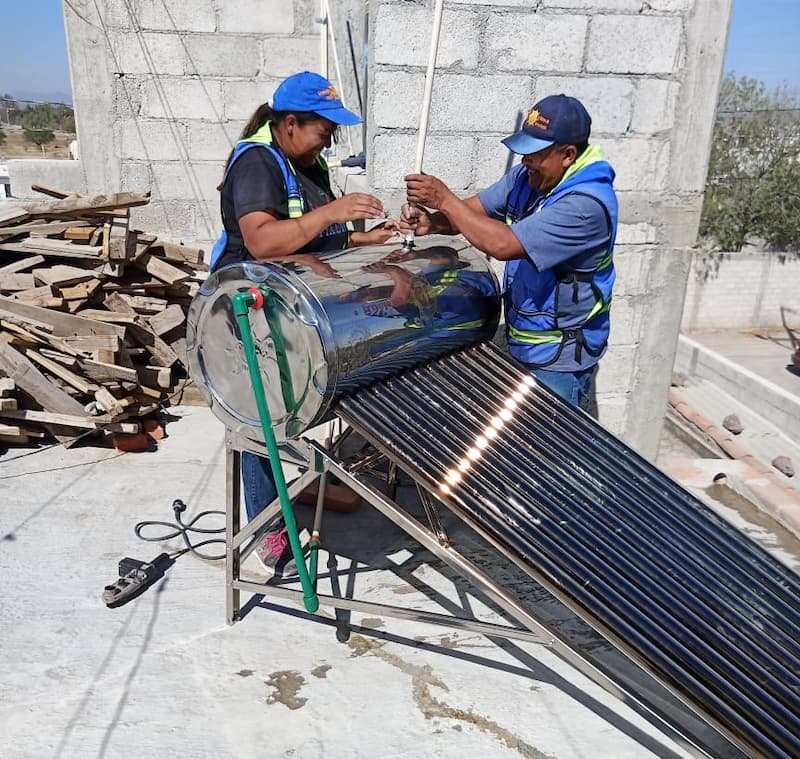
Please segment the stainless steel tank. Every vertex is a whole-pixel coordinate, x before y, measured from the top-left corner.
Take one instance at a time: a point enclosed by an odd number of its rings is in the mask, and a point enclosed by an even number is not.
[[[255,286],[267,293],[266,308],[249,312],[252,332],[277,441],[293,438],[327,418],[339,397],[372,382],[455,349],[493,336],[500,314],[499,285],[484,255],[460,239],[431,237],[409,253],[387,246],[360,247],[317,256],[294,256],[281,263],[243,263],[226,267],[208,277],[189,308],[187,323],[187,344],[190,372],[216,416],[230,428],[251,439],[262,440],[260,423],[232,305],[232,296]]]

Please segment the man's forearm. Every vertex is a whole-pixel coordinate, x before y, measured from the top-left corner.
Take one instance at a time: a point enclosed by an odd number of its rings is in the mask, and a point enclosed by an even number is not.
[[[502,260],[509,260],[524,257],[524,250],[516,237],[505,223],[488,217],[476,198],[468,198],[465,202],[453,195],[444,202],[438,214],[444,215],[450,226],[458,231],[475,247],[490,256]]]

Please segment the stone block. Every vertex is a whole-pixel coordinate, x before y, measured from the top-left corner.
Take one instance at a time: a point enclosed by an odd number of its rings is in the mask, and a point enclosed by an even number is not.
[[[141,29],[165,31],[180,33],[201,32],[214,32],[216,28],[216,18],[213,0],[191,0],[191,2],[153,2],[153,0],[133,0],[132,6],[135,11],[137,23]]]
[[[490,15],[484,40],[489,59],[493,61],[498,69],[504,71],[553,71],[576,72],[581,71],[588,17],[570,14],[512,13],[494,13]]]
[[[215,162],[158,161],[150,165],[153,178],[152,191],[153,200],[192,200],[198,202],[212,200],[220,196],[216,188],[222,179],[225,155]]]
[[[275,90],[280,83],[280,79],[271,79],[269,80],[247,81],[225,81],[221,82],[222,90],[222,97],[224,105],[223,113],[226,120],[240,120],[246,123],[259,106],[266,102],[271,102]]]
[[[263,0],[254,4],[252,0],[226,0],[218,7],[218,22],[217,31],[255,35],[264,34],[292,34],[294,30],[294,3],[286,0]]]
[[[174,160],[176,156],[182,155],[181,150],[185,150],[187,133],[184,125],[166,120],[151,120],[139,119],[119,122],[115,125],[115,141],[118,157],[122,159],[143,160]]]
[[[482,135],[477,138],[476,145],[476,157],[474,171],[474,187],[476,191],[486,188],[501,178],[512,165],[516,165],[520,158],[512,153],[499,141],[509,133],[494,135]]]
[[[669,165],[670,143],[665,139],[648,139],[632,137],[615,140],[604,139],[599,141],[607,159],[616,170],[615,188],[619,190],[643,190],[658,191],[666,188]]]
[[[188,201],[156,201],[144,206],[131,209],[131,225],[148,233],[157,235],[169,241],[178,243],[182,242],[189,243],[197,237],[196,221],[197,222],[195,205]]]
[[[411,6],[403,5],[379,5],[375,27],[374,55],[376,64],[388,64],[398,66],[427,66],[430,48],[433,6]],[[468,11],[452,10],[444,8],[436,63],[438,69],[452,68],[475,69],[478,63],[479,45],[479,15]]]
[[[137,161],[123,160],[120,167],[121,191],[152,191],[153,185],[153,177],[150,167],[150,163],[146,161]]]
[[[439,176],[454,192],[463,191],[470,185],[473,141],[472,137],[444,136],[429,136],[426,145],[423,166],[425,172]],[[416,134],[382,134],[375,137],[373,144],[373,186],[377,188],[404,188],[403,176],[413,171],[416,152],[417,138]]]
[[[548,95],[563,93],[576,97],[582,102],[592,117],[592,134],[623,134],[628,131],[632,114],[635,90],[633,82],[628,78],[602,77],[583,78],[575,77],[557,77],[546,76],[537,78],[534,91],[534,102]]]
[[[222,116],[222,92],[220,82],[206,79],[176,79],[159,77],[143,83],[141,113],[142,118],[191,119],[221,120]]]
[[[637,82],[634,100],[633,115],[631,122],[631,130],[636,133],[657,134],[671,130],[674,122],[676,105],[679,88],[678,82],[661,79],[642,79]]]
[[[651,224],[640,222],[641,223],[629,224],[619,223],[618,226],[615,248],[628,245],[639,245],[655,243],[657,235],[656,228]]]
[[[189,74],[201,76],[254,78],[261,70],[261,43],[257,38],[229,35],[219,34],[200,34],[187,36],[185,42],[189,65]]]
[[[466,131],[478,133],[495,132],[510,133],[514,126],[518,110],[531,102],[530,78],[526,76],[502,75],[487,75],[479,76],[452,74],[440,74],[434,83],[430,120],[430,128],[435,131]]]
[[[182,39],[176,34],[143,32],[133,37],[130,32],[109,32],[108,39],[111,61],[116,74],[183,75],[187,69],[187,57]]]
[[[424,89],[425,74],[421,72],[391,71],[383,69],[376,72],[370,91],[372,122],[376,128],[416,128],[419,124],[422,104],[420,94]]]
[[[262,75],[272,78],[280,79],[304,69],[315,71],[319,69],[320,45],[319,36],[300,36],[298,37],[276,37],[264,38],[260,41],[261,49],[261,59],[263,63]]]
[[[681,18],[648,16],[601,15],[592,17],[589,27],[589,39],[586,63],[586,70],[593,73],[672,74],[680,68],[683,45],[683,23]],[[624,43],[625,53],[620,55],[620,47]]]
[[[225,160],[236,142],[243,126],[243,122],[233,122],[213,123],[197,121],[187,123],[188,137],[188,156],[190,160],[203,161]]]

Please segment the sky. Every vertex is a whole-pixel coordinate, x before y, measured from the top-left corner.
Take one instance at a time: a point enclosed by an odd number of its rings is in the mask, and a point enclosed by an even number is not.
[[[49,100],[72,102],[63,18],[62,0],[0,0],[0,94],[9,93],[20,99]],[[800,0],[734,0],[724,71],[763,81],[770,91],[785,81],[793,91],[800,92]],[[82,0],[68,0],[81,4]]]

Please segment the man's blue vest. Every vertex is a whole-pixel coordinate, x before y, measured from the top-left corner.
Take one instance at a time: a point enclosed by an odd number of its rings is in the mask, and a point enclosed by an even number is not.
[[[509,350],[511,355],[527,365],[574,372],[594,365],[606,350],[610,326],[609,316],[612,288],[615,277],[612,254],[617,228],[617,200],[612,187],[613,171],[605,161],[594,161],[568,177],[548,195],[539,198],[529,184],[527,171],[521,171],[508,197],[506,222],[510,224],[550,206],[568,194],[580,194],[595,198],[603,208],[608,224],[608,242],[599,250],[579,254],[553,269],[539,271],[529,257],[508,262],[504,279],[504,293]],[[561,355],[567,345],[569,350]]]

